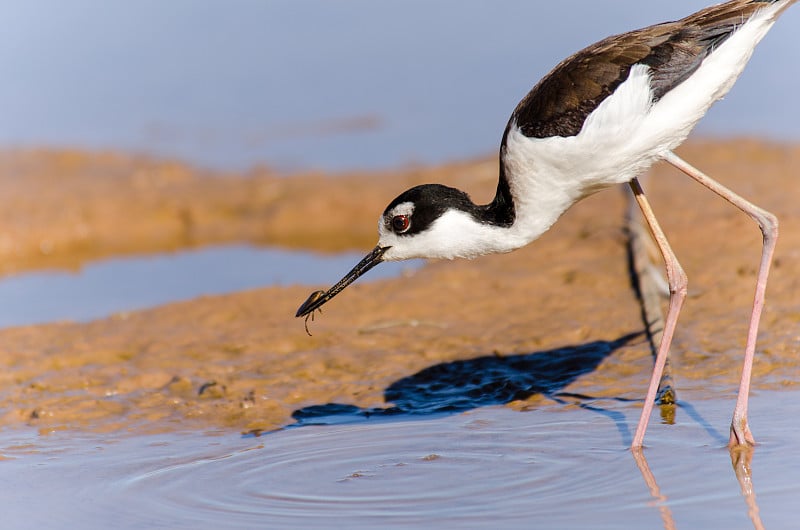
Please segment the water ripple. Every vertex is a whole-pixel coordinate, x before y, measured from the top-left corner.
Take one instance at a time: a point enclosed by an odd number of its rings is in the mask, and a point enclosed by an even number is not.
[[[648,434],[645,462],[637,462],[626,448],[618,424],[634,425],[640,404],[615,401],[594,403],[591,409],[552,403],[521,413],[505,407],[487,407],[464,413],[416,418],[358,418],[351,423],[290,428],[260,437],[212,436],[190,433],[127,437],[62,435],[17,437],[0,432],[0,469],[5,488],[0,504],[5,527],[22,528],[229,528],[586,528],[745,528],[759,517],[767,527],[792,527],[796,520],[797,485],[794,453],[800,436],[794,420],[798,412],[798,392],[757,392],[751,405],[752,424],[760,443],[751,460],[735,468],[725,444],[708,427],[727,423],[732,402],[729,398],[683,402],[674,425],[653,424]]]
[[[552,414],[546,425],[528,426],[537,414],[522,414],[500,410],[501,421],[481,413],[449,417],[434,421],[372,422],[340,426],[291,429],[261,438],[256,446],[215,457],[187,459],[139,475],[122,484],[121,496],[148,499],[147,513],[189,513],[200,521],[219,520],[221,514],[235,515],[236,524],[306,524],[310,526],[329,526],[332,516],[348,523],[343,526],[431,523],[486,524],[501,516],[532,517],[542,510],[542,499],[551,499],[556,510],[563,511],[564,502],[594,498],[599,504],[607,495],[605,484],[625,481],[632,463],[620,444],[616,430],[608,424],[601,431],[609,438],[599,445],[615,449],[593,449],[576,458],[574,447],[554,448],[551,441],[554,437],[576,437],[588,422],[603,420],[584,413]],[[575,465],[591,466],[600,461],[625,461],[625,466],[610,466],[611,472],[574,474]]]

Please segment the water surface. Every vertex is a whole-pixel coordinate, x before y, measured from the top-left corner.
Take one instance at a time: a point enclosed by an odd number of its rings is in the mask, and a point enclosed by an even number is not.
[[[752,403],[753,428],[760,442],[751,463],[751,474],[739,481],[724,441],[733,399],[729,396],[705,400],[687,391],[675,425],[651,425],[644,462],[637,463],[625,446],[625,434],[634,428],[639,404],[595,401],[596,410],[550,403],[525,413],[494,406],[459,415],[433,415],[424,420],[360,421],[349,424],[288,429],[257,438],[217,433],[174,433],[148,436],[5,433],[0,434],[0,476],[6,486],[0,504],[6,524],[14,528],[153,528],[251,528],[258,527],[329,528],[630,528],[750,528],[758,519],[768,528],[794,528],[797,518],[796,448],[800,435],[793,419],[800,411],[800,393],[790,391],[756,393]]]
[[[200,296],[220,294],[275,285],[303,284],[312,285],[331,285],[349,271],[364,255],[352,252],[329,255],[305,251],[292,251],[243,245],[227,245],[165,254],[108,259],[90,263],[77,272],[53,271],[26,273],[0,279],[0,327],[34,324],[52,321],[87,321],[119,312],[130,311]],[[405,263],[388,263],[369,272],[362,281],[398,276],[421,265],[421,260]]]

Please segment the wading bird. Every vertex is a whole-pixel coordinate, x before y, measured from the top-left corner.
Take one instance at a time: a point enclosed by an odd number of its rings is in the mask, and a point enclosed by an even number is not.
[[[673,153],[712,105],[729,91],[749,60],[754,49],[784,11],[797,0],[732,0],[700,11],[685,18],[607,38],[563,60],[524,97],[513,112],[502,137],[499,159],[500,167],[496,196],[489,204],[476,205],[464,191],[436,184],[419,185],[402,193],[387,206],[379,221],[379,244],[338,283],[326,292],[316,292],[297,310],[297,317],[307,317],[363,274],[380,262],[420,258],[468,258],[515,250],[537,239],[572,205],[591,194],[616,184],[629,184],[663,256],[670,293],[667,316],[644,406],[631,447],[641,447],[687,286],[687,278],[654,215],[637,178],[657,161],[666,161],[746,213],[757,223],[763,234],[763,246],[745,352],[740,386],[730,431],[730,446],[755,443],[747,422],[748,395],[757,333],[778,227],[775,216],[745,200]]]

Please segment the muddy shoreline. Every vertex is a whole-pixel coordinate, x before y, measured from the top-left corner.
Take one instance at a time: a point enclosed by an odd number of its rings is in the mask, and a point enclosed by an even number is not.
[[[421,373],[417,383],[454,384],[450,379],[423,370],[478,372],[478,385],[502,380],[478,369],[494,357],[506,368],[519,356],[544,355],[557,360],[561,348],[602,348],[644,328],[628,275],[624,231],[625,194],[613,188],[577,204],[540,240],[513,254],[464,261],[431,263],[408,277],[356,284],[325,306],[325,312],[309,323],[313,336],[307,336],[293,312],[317,285],[274,287],[177,303],[82,324],[65,323],[1,329],[0,426],[35,426],[43,433],[64,429],[151,432],[182,429],[271,430],[291,424],[294,410],[336,402],[364,409],[388,407],[384,394],[392,385]],[[74,268],[99,257],[148,253],[239,241],[327,251],[368,250],[375,244],[375,222],[385,203],[408,186],[424,182],[441,182],[467,190],[477,202],[489,200],[496,184],[496,160],[491,158],[429,168],[412,167],[376,174],[280,176],[261,168],[244,175],[215,175],[175,163],[103,153],[27,151],[0,154],[0,223],[0,274],[45,268]],[[659,164],[643,184],[689,278],[689,294],[674,343],[673,367],[678,388],[701,388],[734,396],[760,249],[760,233],[748,218],[671,168]],[[747,140],[694,141],[680,151],[681,156],[781,218],[781,231],[762,324],[754,376],[754,388],[796,388],[800,379],[800,211],[797,207],[800,147]],[[635,338],[597,358],[597,366],[558,383],[561,391],[592,396],[641,399],[652,363],[647,342]],[[535,407],[542,394],[518,394],[504,401],[517,408]]]

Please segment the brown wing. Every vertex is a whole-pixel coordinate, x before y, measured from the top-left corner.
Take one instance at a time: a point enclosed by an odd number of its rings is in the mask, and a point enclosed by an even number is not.
[[[512,114],[509,125],[514,121],[526,136],[540,138],[552,136],[573,136],[579,133],[587,116],[622,83],[626,80],[633,65],[641,64],[651,67],[651,85],[654,99],[658,100],[667,92],[690,76],[710,53],[756,11],[775,0],[734,0],[698,12],[679,21],[660,24],[605,39],[576,53],[559,64],[536,85],[521,101]]]

